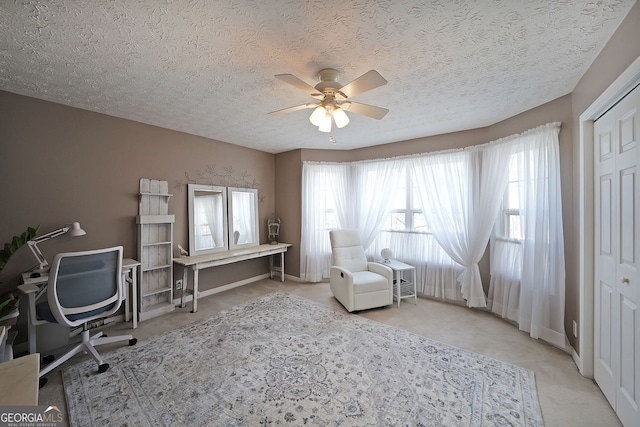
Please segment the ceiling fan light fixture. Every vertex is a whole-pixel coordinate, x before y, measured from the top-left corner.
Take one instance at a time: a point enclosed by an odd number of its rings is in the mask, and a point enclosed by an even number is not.
[[[310,122],[315,126],[320,126],[324,117],[325,117],[327,113],[326,109],[322,106],[318,106],[309,117]]]
[[[325,115],[318,126],[319,130],[319,131],[329,133],[327,132],[331,132],[331,125],[332,121],[331,116],[327,111]]]
[[[342,128],[349,124],[350,120],[345,111],[349,111],[379,120],[384,117],[388,110],[383,108],[349,101],[346,99],[387,84],[386,80],[375,70],[371,70],[345,85],[338,83],[339,72],[334,69],[323,69],[318,74],[319,83],[315,87],[308,84],[292,74],[279,74],[275,77],[299,89],[320,100],[318,103],[309,103],[274,111],[268,114],[279,115],[307,108],[314,108],[308,119],[313,125],[317,126],[319,131],[329,133],[334,121],[337,128]]]
[[[336,108],[333,112],[333,117],[338,128],[342,128],[346,126],[349,122],[349,119],[345,112],[340,108]]]

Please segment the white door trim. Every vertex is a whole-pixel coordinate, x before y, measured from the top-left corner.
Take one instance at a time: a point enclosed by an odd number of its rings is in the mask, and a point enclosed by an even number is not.
[[[632,89],[640,83],[640,56],[583,112],[579,118],[579,145],[578,149],[579,197],[579,280],[580,287],[579,294],[580,311],[579,326],[579,356],[574,350],[572,356],[581,374],[586,377],[593,378],[594,366],[594,295],[594,237],[594,220],[593,179],[594,171],[593,146],[593,121],[614,105]]]

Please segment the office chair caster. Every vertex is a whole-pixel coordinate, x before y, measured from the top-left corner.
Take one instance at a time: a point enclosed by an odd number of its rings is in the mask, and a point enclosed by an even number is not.
[[[100,364],[98,368],[98,373],[103,373],[107,371],[109,367],[109,364],[107,363],[102,363],[104,364]]]
[[[133,338],[129,340],[129,346],[132,346],[136,344],[137,342],[137,338]]]

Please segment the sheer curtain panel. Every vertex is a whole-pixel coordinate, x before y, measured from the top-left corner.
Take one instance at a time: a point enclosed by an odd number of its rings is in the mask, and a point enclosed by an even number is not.
[[[349,207],[351,196],[350,164],[335,164],[304,162],[302,176],[302,214],[300,264],[300,272],[301,280],[312,282],[319,282],[329,277],[329,269],[331,265],[331,250],[329,238],[329,228],[350,228],[349,220],[350,216]]]
[[[457,279],[463,272],[464,268],[454,261],[442,248],[431,233],[423,233],[405,232],[401,233],[386,231],[382,231],[365,253],[371,259],[379,259],[381,250],[386,247],[391,250],[395,259],[401,260],[415,267],[415,277],[418,293],[435,298],[458,302],[464,302]]]
[[[497,238],[494,242],[491,250],[490,273],[491,275],[487,306],[490,311],[504,318],[517,322],[520,299],[520,287],[522,272],[522,244],[520,241]]]
[[[564,325],[565,285],[565,264],[561,198],[558,136],[560,128],[559,123],[552,123],[522,135],[517,140],[515,147],[518,158],[519,179],[523,184],[521,196],[523,236],[522,265],[523,265],[518,320],[520,329],[530,333],[532,338],[540,338],[561,348],[566,348],[566,339]]]
[[[481,280],[478,264],[484,253],[499,209],[507,180],[508,164],[511,146],[502,143],[483,147],[482,150],[467,150],[413,158],[413,169],[419,188],[419,193],[423,211],[435,238],[449,256],[465,269],[457,279],[461,285],[461,292],[469,307],[486,307],[486,299]]]
[[[390,197],[397,187],[404,170],[402,161],[393,159],[382,161],[354,163],[354,198],[357,202],[353,205],[355,221],[353,228],[359,230],[362,245],[366,250],[372,243],[380,231],[381,226],[387,214],[392,197]]]

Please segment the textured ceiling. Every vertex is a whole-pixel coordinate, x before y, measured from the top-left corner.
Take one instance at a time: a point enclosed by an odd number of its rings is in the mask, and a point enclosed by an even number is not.
[[[405,0],[237,0],[221,1],[199,0],[50,0],[46,1],[2,0],[0,7],[0,89],[274,153],[297,148],[349,149],[487,126],[571,92],[636,0],[433,0],[427,1]],[[275,117],[268,112],[315,101],[310,95],[273,77],[277,74],[291,73],[313,86],[320,68],[337,68],[343,85],[374,68],[390,83],[354,97],[355,101],[387,108],[391,111],[380,121],[350,113],[351,124],[332,133],[336,144],[309,122],[310,109]]]

